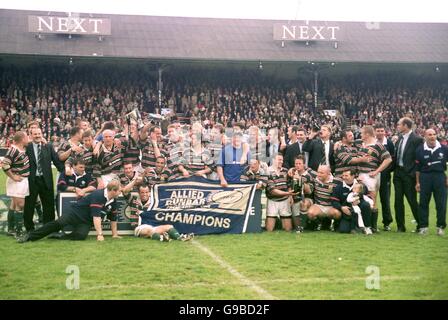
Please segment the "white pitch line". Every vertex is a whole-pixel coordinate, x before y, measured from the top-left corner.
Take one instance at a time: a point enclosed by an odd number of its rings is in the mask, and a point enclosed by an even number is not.
[[[214,253],[206,246],[200,243],[196,240],[193,240],[192,243],[194,245],[199,249],[208,255],[223,268],[227,270],[230,274],[237,278],[239,282],[248,287],[260,295],[263,299],[268,300],[274,300],[279,299],[272,295],[264,289],[259,286],[254,282],[247,278],[239,272],[229,264],[220,257]]]
[[[335,278],[298,278],[278,279],[260,280],[255,283],[261,284],[284,283],[290,283],[303,284],[310,283],[314,284],[321,283],[338,283],[352,281],[365,281],[368,275],[364,277],[357,277]],[[413,281],[418,281],[422,279],[422,277],[416,276],[395,276],[380,276],[380,281],[400,281],[404,280]]]

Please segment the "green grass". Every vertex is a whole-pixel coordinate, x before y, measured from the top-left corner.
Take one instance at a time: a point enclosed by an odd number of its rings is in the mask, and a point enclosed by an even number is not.
[[[448,299],[448,237],[443,238],[435,236],[435,212],[432,206],[430,221],[431,228],[429,236],[422,237],[410,232],[406,233],[386,232],[368,237],[361,235],[345,235],[328,232],[312,232],[299,235],[283,232],[240,235],[214,235],[197,237],[196,243],[171,242],[167,243],[129,237],[117,240],[106,237],[105,243],[98,243],[92,237],[82,242],[70,242],[44,239],[38,242],[21,245],[15,243],[13,239],[0,234],[0,299],[263,299],[263,295],[241,281],[199,248],[197,244],[205,246],[253,284],[263,289],[277,299]],[[66,289],[66,267],[74,264],[80,269],[80,290],[70,290]],[[380,290],[366,290],[367,266],[378,266],[380,273]],[[411,224],[411,214],[407,208],[407,227],[410,231],[416,227]],[[4,191],[4,179],[0,178],[0,193]]]

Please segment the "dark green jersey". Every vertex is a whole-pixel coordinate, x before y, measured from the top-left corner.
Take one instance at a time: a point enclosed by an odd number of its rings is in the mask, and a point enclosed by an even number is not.
[[[306,183],[310,185],[311,189],[311,191],[313,190],[312,185],[313,177],[311,173],[312,169],[307,169],[298,179],[297,178],[288,176],[288,187],[293,191],[299,194],[293,197],[293,199],[295,203],[300,201],[304,199],[303,198],[307,196],[304,192],[303,185]]]
[[[354,157],[355,159],[358,153],[358,152],[356,147],[344,145],[342,144],[335,152],[335,176],[340,177],[344,171],[351,170],[357,170],[357,164],[350,164],[350,163]]]
[[[358,169],[359,173],[368,173],[374,171],[379,168],[382,162],[386,159],[392,158],[391,156],[384,146],[383,144],[377,143],[366,145],[360,141],[356,141],[355,145],[357,148],[359,156],[369,156],[373,159],[368,162],[358,163]]]
[[[266,191],[266,195],[268,199],[275,201],[282,201],[288,199],[288,196],[281,196],[273,195],[272,192],[275,188],[276,189],[283,191],[288,192],[287,176],[287,172],[288,172],[286,168],[281,168],[281,169],[278,174],[274,169],[270,168],[267,186]]]
[[[331,196],[335,187],[340,184],[342,184],[342,180],[338,178],[331,176],[329,180],[330,181],[324,182],[320,181],[317,177],[313,180],[314,192],[314,203],[320,205],[326,206],[330,206],[332,205],[332,201]]]
[[[30,165],[28,156],[25,151],[20,151],[16,146],[11,146],[8,150],[4,158],[3,163],[3,170],[6,172],[10,170],[15,174],[24,177],[28,177],[30,174]]]

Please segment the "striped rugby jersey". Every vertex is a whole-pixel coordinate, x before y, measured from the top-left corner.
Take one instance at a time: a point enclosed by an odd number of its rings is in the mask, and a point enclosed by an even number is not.
[[[325,182],[320,181],[318,177],[314,178],[312,183],[314,191],[314,203],[319,205],[328,206],[332,206],[332,201],[331,196],[333,192],[337,185],[342,184],[342,180],[336,177],[330,176],[329,181],[324,183]]]
[[[115,135],[115,138],[119,139],[121,143],[127,146],[123,156],[123,163],[127,163],[125,162],[132,163],[134,167],[140,163],[140,150],[138,141],[136,141],[132,138],[130,136],[128,141],[128,138],[122,133]]]
[[[166,146],[165,151],[167,155],[168,159],[167,160],[167,166],[173,176],[172,178],[175,179],[179,177],[181,175],[178,170],[178,167],[181,162],[182,157],[184,150],[190,145],[184,142],[180,142],[172,143],[174,142],[169,142]]]
[[[352,159],[357,157],[358,153],[358,152],[357,148],[353,146],[349,146],[342,144],[341,145],[335,152],[335,176],[340,177],[344,171],[351,170],[357,170],[358,166],[357,164],[349,164]]]
[[[168,168],[164,168],[162,172],[157,172],[156,168],[151,168],[151,169],[148,174],[144,177],[144,181],[146,184],[153,185],[168,182],[166,181],[171,180],[175,179]]]
[[[111,151],[107,150],[102,144],[98,155],[94,159],[94,163],[95,161],[93,173],[94,178],[98,178],[102,175],[106,175],[111,173],[120,174],[123,161],[124,148],[123,144],[120,148],[113,144]]]
[[[358,140],[354,143],[358,150],[358,154],[361,156],[365,156],[369,155],[373,160],[366,163],[358,163],[358,169],[359,173],[368,173],[373,171],[379,168],[382,162],[386,159],[391,158],[391,156],[383,144],[377,142],[371,145],[364,145],[361,140]]]
[[[212,165],[213,161],[210,154],[209,150],[203,147],[202,146],[200,154],[198,153],[192,148],[187,149],[183,151],[181,162],[180,164],[183,165],[186,170],[192,175],[199,171],[203,170],[211,165]]]
[[[261,169],[257,172],[254,172],[249,169],[248,168],[241,176],[240,180],[243,182],[248,182],[261,183],[262,189],[265,189],[267,185],[268,181],[268,177]]]
[[[65,165],[68,165],[73,166],[76,157],[79,157],[84,160],[85,164],[85,171],[90,174],[94,173],[93,172],[94,162],[93,151],[93,146],[89,149],[88,149],[83,146],[83,150],[80,154],[74,155],[72,155],[66,160]]]
[[[143,169],[145,169],[149,167],[155,167],[156,163],[156,157],[154,147],[152,143],[153,142],[148,139],[148,140],[144,142],[140,141],[139,144],[142,153],[142,157],[141,164]],[[157,145],[159,149],[161,156],[163,156],[167,159],[167,155],[163,145],[161,142],[158,142]]]
[[[137,226],[139,221],[139,217],[140,213],[149,209],[150,203],[151,205],[150,199],[144,204],[142,203],[140,198],[138,195],[129,193],[124,195],[128,203],[131,212],[129,217],[131,222],[132,227],[133,226]]]
[[[118,175],[118,177],[120,181],[121,186],[124,187],[128,185],[134,178],[136,174],[135,170],[134,173],[132,177],[130,179],[124,172],[120,172]],[[138,187],[140,186],[136,183],[131,191],[132,192],[138,192]]]
[[[268,171],[268,181],[266,191],[266,195],[268,199],[275,201],[282,201],[287,200],[289,196],[277,196],[272,194],[272,189],[276,189],[287,192],[289,191],[287,181],[287,174],[288,170],[285,168],[281,168],[279,175],[271,166]]]
[[[64,153],[70,149],[71,149],[72,144],[71,146],[70,140],[66,140],[68,141],[65,141],[59,146],[57,154],[58,154],[59,157],[62,153]],[[74,157],[75,157],[80,154],[77,154],[72,151],[70,154],[69,158],[73,156]],[[64,163],[66,162],[68,158],[64,161],[60,160]],[[79,143],[78,146],[81,146],[81,143]]]
[[[29,158],[25,151],[20,151],[16,146],[12,145],[8,150],[4,158],[3,163],[3,170],[6,172],[10,170],[15,174],[24,177],[28,177],[30,174],[30,167]]]
[[[305,171],[301,176],[302,180],[301,181],[300,193],[301,191],[304,183],[306,183],[310,185],[311,192],[313,192],[313,185],[312,183],[316,175],[312,175],[313,170],[309,168],[305,170]],[[287,178],[288,186],[292,191],[296,191],[294,189],[294,181],[293,177],[288,176]],[[302,200],[302,195],[301,193],[293,197],[294,202],[296,203]],[[308,195],[305,194],[305,197],[311,197],[312,194]]]

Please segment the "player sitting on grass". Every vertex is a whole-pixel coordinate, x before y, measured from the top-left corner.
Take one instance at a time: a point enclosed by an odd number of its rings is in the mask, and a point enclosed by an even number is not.
[[[181,234],[170,224],[154,226],[149,223],[151,213],[148,210],[150,202],[150,187],[147,185],[141,184],[138,189],[138,196],[128,196],[128,201],[132,211],[138,216],[138,225],[135,229],[134,234],[138,237],[150,238],[154,240],[170,242],[168,241],[175,240],[187,241],[193,239],[194,235],[192,234]]]

